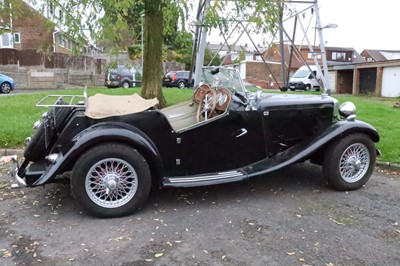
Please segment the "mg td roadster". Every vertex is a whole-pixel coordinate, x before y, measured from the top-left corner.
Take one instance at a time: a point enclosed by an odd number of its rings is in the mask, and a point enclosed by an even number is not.
[[[37,187],[62,180],[70,182],[71,192],[77,204],[86,212],[97,217],[117,217],[131,214],[137,211],[144,205],[152,187],[188,187],[213,185],[244,180],[269,173],[293,164],[306,161],[321,165],[324,178],[335,189],[345,191],[358,189],[366,183],[372,174],[376,158],[379,153],[374,144],[379,141],[379,134],[373,126],[356,119],[354,104],[347,102],[339,106],[337,100],[325,94],[316,95],[275,94],[247,91],[244,86],[237,69],[220,67],[203,69],[202,83],[196,88],[190,100],[160,110],[156,108],[158,103],[156,99],[146,100],[137,95],[113,96],[97,94],[88,98],[86,89],[83,96],[50,95],[36,105],[48,107],[48,112],[44,113],[41,120],[34,124],[35,132],[28,140],[23,162],[14,157],[12,173],[16,187]]]

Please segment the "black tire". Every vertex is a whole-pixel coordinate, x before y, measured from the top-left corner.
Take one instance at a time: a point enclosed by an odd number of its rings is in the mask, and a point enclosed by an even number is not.
[[[24,151],[24,156],[27,161],[30,161],[35,162],[39,160],[44,158],[46,152],[45,141],[45,134],[44,125],[43,120],[37,129],[35,133],[32,137]]]
[[[291,89],[289,90],[294,91],[296,90],[291,88]]]
[[[374,169],[376,158],[376,151],[374,143],[367,135],[360,133],[355,133],[347,136],[332,143],[328,148],[325,153],[323,165],[323,173],[325,178],[329,185],[338,190],[343,191],[348,191],[361,188],[369,179]]]
[[[184,89],[186,86],[185,82],[183,81],[179,81],[177,85],[179,89]]]
[[[1,92],[5,94],[7,94],[11,92],[11,84],[7,82],[3,82],[5,83],[1,84]]]
[[[130,87],[130,83],[128,81],[124,81],[122,84],[122,87],[126,89]]]
[[[67,118],[71,112],[72,110],[72,108],[68,107],[55,107],[55,127],[57,131],[57,132],[61,131],[64,126],[63,126]],[[62,103],[64,103],[63,101]]]
[[[148,164],[144,158],[137,150],[125,144],[111,143],[106,143],[94,147],[85,152],[77,161],[73,169],[71,177],[71,188],[72,194],[78,205],[86,212],[96,217],[105,218],[119,217],[129,215],[139,210],[145,202],[149,194],[151,186],[151,176]],[[125,185],[120,184],[124,177]],[[105,166],[108,172],[102,171]],[[112,197],[117,195],[118,199]],[[118,191],[118,195],[114,194]]]
[[[311,90],[311,86],[310,85],[306,85],[305,87],[305,91],[310,91]]]
[[[24,155],[25,159],[29,161],[35,162],[44,158],[46,154],[47,150],[45,140],[45,134],[44,121],[41,121],[41,123],[32,137],[27,146],[25,150]],[[54,107],[54,109],[50,110],[51,115],[56,118],[54,120],[55,122],[54,127],[57,132],[61,131],[65,122],[65,121],[71,112],[73,108],[65,107]],[[63,100],[56,103],[60,105],[65,104]],[[54,134],[50,134],[49,138],[57,134],[53,131]]]

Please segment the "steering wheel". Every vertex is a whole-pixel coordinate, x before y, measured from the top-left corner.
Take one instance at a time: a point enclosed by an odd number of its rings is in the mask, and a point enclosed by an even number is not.
[[[198,103],[197,115],[196,117],[198,122],[203,121],[201,120],[207,121],[213,114],[215,110],[217,102],[217,95],[215,90],[210,88],[209,86],[200,86],[195,93],[196,97],[195,97]]]

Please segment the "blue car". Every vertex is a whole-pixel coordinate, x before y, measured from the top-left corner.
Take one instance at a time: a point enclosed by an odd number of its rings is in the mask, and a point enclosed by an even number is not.
[[[14,90],[15,86],[15,83],[13,79],[3,74],[0,74],[0,93],[5,93],[5,94],[9,93]]]

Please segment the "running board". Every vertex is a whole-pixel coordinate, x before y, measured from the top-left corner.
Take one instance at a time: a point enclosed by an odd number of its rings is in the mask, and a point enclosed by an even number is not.
[[[176,177],[163,177],[163,186],[168,187],[194,187],[201,186],[214,185],[232,182],[240,181],[248,179],[248,175],[238,171],[226,171],[228,172],[223,172],[207,174],[199,175],[188,176]]]

